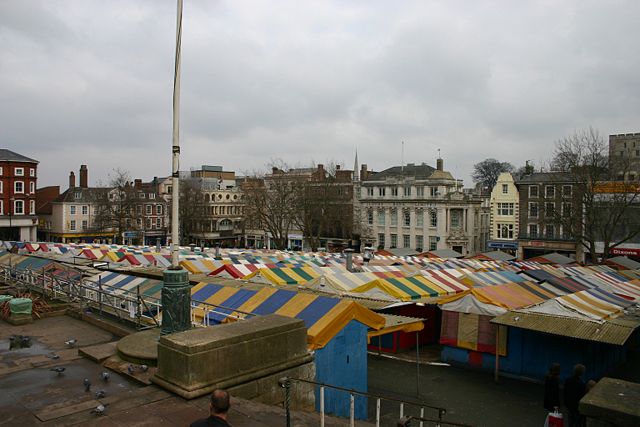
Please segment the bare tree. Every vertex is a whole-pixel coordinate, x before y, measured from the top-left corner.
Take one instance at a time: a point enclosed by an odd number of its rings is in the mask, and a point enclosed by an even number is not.
[[[202,182],[196,178],[190,178],[186,179],[180,179],[179,188],[179,226],[180,242],[186,243],[190,243],[198,238],[198,233],[202,231],[205,226],[204,221],[207,213],[205,212],[206,206],[202,189]]]
[[[495,185],[501,172],[512,172],[516,169],[511,163],[505,162],[501,162],[493,158],[489,158],[475,164],[472,176],[474,182],[481,185],[483,191],[490,191]]]
[[[556,149],[552,164],[553,169],[567,173],[578,186],[577,203],[571,206],[567,205],[555,213],[555,220],[576,239],[577,244],[582,245],[588,253],[591,262],[596,263],[598,250],[596,243],[603,243],[601,262],[609,257],[611,249],[634,238],[640,234],[640,218],[638,214],[639,190],[637,184],[614,181],[613,171],[619,172],[628,168],[628,162],[623,159],[609,160],[608,155],[608,145],[596,130],[590,129],[577,132],[556,142]]]
[[[130,177],[129,172],[119,169],[113,169],[113,174],[109,174],[109,181],[106,187],[98,189],[95,193],[96,198],[95,203],[96,215],[95,213],[94,227],[96,231],[103,232],[114,232],[116,235],[116,241],[121,242],[122,236],[125,231],[134,231],[140,229],[139,219],[141,218],[141,210],[139,201],[136,196],[136,192]]]

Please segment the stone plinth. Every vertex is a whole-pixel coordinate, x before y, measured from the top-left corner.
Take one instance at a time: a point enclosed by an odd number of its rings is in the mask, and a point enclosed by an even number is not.
[[[161,334],[164,335],[189,330],[191,327],[191,297],[187,271],[183,269],[168,269],[163,272],[163,286],[161,292],[161,300],[163,309],[162,316]]]
[[[285,395],[278,385],[279,377],[288,376],[313,380],[315,376],[312,358],[307,349],[307,332],[303,321],[277,315],[268,315],[237,322],[186,331],[160,337],[158,348],[158,370],[152,381],[187,399],[198,397],[219,388],[227,389],[235,396],[247,399],[253,399],[268,403],[280,403]],[[306,402],[300,406],[313,405],[313,388],[301,384],[294,390],[296,402]]]
[[[587,417],[587,426],[592,427],[634,427],[640,425],[640,384],[625,381],[611,378],[603,378],[581,400],[579,406],[579,412]]]
[[[33,319],[31,314],[23,314],[11,313],[9,317],[5,320],[9,323],[13,325],[18,326],[28,324],[33,322]]]

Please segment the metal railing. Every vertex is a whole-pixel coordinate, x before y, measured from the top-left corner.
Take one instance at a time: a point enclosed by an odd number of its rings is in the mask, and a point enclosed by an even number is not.
[[[291,417],[290,413],[291,403],[291,388],[294,383],[303,383],[313,385],[319,388],[319,400],[320,422],[321,427],[325,426],[325,388],[349,393],[349,427],[355,427],[355,400],[356,396],[360,396],[375,399],[376,403],[376,408],[375,421],[376,427],[380,427],[381,419],[381,401],[391,402],[398,405],[399,420],[405,416],[405,406],[411,406],[419,408],[420,415],[407,417],[419,421],[419,427],[424,427],[425,425],[442,426],[453,426],[472,427],[465,424],[447,421],[442,420],[447,412],[445,408],[411,400],[406,400],[383,396],[318,382],[304,379],[288,377],[284,377],[279,380],[279,385],[285,390],[285,402],[286,426],[291,427]],[[429,418],[425,417],[425,410],[429,410],[437,412],[437,418]]]

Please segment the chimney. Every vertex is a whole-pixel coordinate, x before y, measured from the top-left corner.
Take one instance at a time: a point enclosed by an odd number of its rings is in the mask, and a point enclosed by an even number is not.
[[[336,166],[336,170],[340,170],[340,166],[338,163]]]
[[[73,171],[71,171],[69,177],[69,188],[75,188],[76,183],[75,179],[75,175]]]
[[[353,264],[353,254],[354,250],[350,248],[344,250],[346,257],[346,267],[347,271],[352,272],[354,271]]]
[[[135,179],[134,182],[134,188],[137,190],[141,190],[142,188],[142,180],[140,179]]]
[[[361,165],[360,176],[360,180],[362,181],[366,180],[368,175],[367,168],[367,164],[363,164]]]
[[[438,158],[437,161],[437,170],[442,171],[443,171],[443,160],[442,158]]]
[[[276,167],[272,167],[272,174],[276,174],[278,172],[278,168]]]
[[[82,188],[88,188],[88,170],[86,165],[81,165],[80,169],[79,186]]]

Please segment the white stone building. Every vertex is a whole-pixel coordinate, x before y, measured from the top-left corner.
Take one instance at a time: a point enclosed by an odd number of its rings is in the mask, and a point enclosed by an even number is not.
[[[363,164],[360,179],[356,184],[356,210],[361,216],[361,227],[363,234],[370,236],[374,246],[380,249],[407,248],[414,249],[417,253],[443,249],[451,249],[464,255],[473,254],[485,250],[488,233],[488,205],[485,198],[462,191],[462,181],[454,178],[451,173],[443,170],[443,159],[437,159],[437,169],[425,164],[416,165],[412,163],[403,166],[396,166],[371,175]]]

